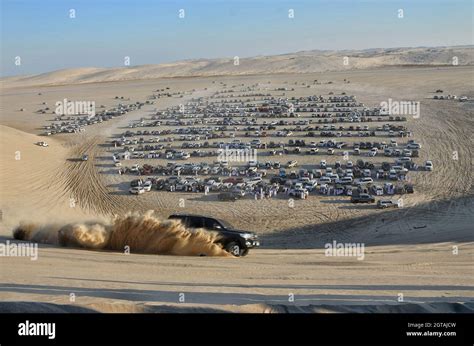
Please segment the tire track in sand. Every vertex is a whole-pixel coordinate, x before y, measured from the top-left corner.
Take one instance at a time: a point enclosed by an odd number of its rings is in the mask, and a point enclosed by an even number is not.
[[[64,186],[63,194],[73,199],[79,206],[85,210],[106,215],[111,215],[125,212],[124,206],[126,202],[122,196],[111,194],[103,182],[99,172],[95,166],[95,160],[100,153],[100,149],[99,144],[103,137],[96,136],[89,139],[85,138],[84,142],[74,147],[71,151],[69,161],[66,162],[65,168],[60,174],[60,180]],[[85,161],[80,160],[83,154],[89,155],[89,159]]]

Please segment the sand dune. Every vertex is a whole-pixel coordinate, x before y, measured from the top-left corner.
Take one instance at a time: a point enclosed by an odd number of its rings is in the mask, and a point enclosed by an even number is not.
[[[151,79],[169,77],[181,77],[266,74],[279,73],[308,73],[330,71],[341,71],[345,70],[375,68],[387,66],[410,66],[417,65],[421,66],[438,65],[452,66],[454,56],[460,66],[474,64],[473,46],[456,47],[420,48],[400,48],[339,51],[308,51],[272,56],[261,56],[246,58],[239,58],[238,66],[234,64],[234,57],[218,59],[203,59],[183,61],[156,65],[147,65],[118,68],[89,68],[67,69],[31,76],[8,77],[0,80],[8,86],[55,85]],[[346,56],[348,61],[343,61]]]
[[[124,78],[123,70],[81,69],[74,76],[65,71],[37,76],[33,83],[79,81],[79,85],[9,89],[2,94],[3,112],[0,130],[0,208],[2,212],[0,241],[13,241],[11,232],[22,220],[43,224],[75,225],[90,220],[104,224],[110,215],[153,209],[161,219],[180,210],[177,197],[185,198],[187,211],[220,217],[240,228],[258,232],[264,245],[244,258],[229,260],[218,257],[195,257],[143,255],[133,251],[129,256],[117,251],[66,248],[53,244],[40,245],[38,259],[32,266],[30,258],[2,257],[1,311],[71,311],[69,295],[74,292],[78,298],[74,305],[81,311],[122,312],[223,312],[344,312],[355,311],[463,312],[472,309],[472,276],[466,274],[472,270],[473,243],[472,226],[472,102],[434,101],[431,94],[439,87],[453,94],[474,96],[472,89],[472,69],[466,67],[386,69],[309,74],[216,77],[215,85],[210,78],[191,78],[99,84],[80,84],[93,80]],[[170,86],[174,90],[197,90],[190,98],[200,93],[216,91],[219,83],[251,85],[271,81],[269,89],[287,86],[297,81],[295,95],[322,94],[342,92],[353,93],[365,104],[374,105],[389,97],[401,99],[414,98],[422,101],[423,113],[420,119],[410,121],[409,126],[423,145],[420,161],[433,159],[437,169],[429,175],[420,172],[412,177],[418,191],[404,200],[408,208],[385,212],[357,209],[333,199],[312,198],[292,209],[283,207],[286,201],[239,201],[230,205],[184,193],[153,192],[142,196],[130,196],[119,189],[132,178],[109,173],[114,168],[104,143],[131,120],[138,120],[154,108],[161,108],[185,102],[183,98],[158,99],[156,104],[120,119],[92,126],[83,134],[43,137],[33,134],[51,118],[33,113],[44,101],[50,105],[62,97],[95,99],[109,107],[116,103],[115,95],[131,96],[133,101],[144,100],[153,90]],[[365,260],[324,256],[322,245],[335,239],[342,242],[366,242]],[[303,53],[297,53],[292,60],[286,56],[275,57],[274,66],[284,66],[297,59],[313,61]],[[307,88],[301,85],[315,80],[335,82]],[[401,61],[399,49],[381,58]],[[361,53],[360,59],[377,59],[377,51]],[[186,292],[187,305],[178,305],[178,292]],[[288,304],[288,293],[296,293],[297,305]],[[404,293],[407,304],[397,304],[398,293]],[[450,53],[439,52],[436,61],[449,58]],[[45,140],[50,144],[48,148],[39,147],[34,143]],[[89,154],[89,162],[76,160],[84,153]],[[179,64],[169,64],[164,68],[179,71]],[[456,149],[460,159],[453,162],[451,155]],[[313,159],[300,156],[296,159],[310,163]],[[210,65],[201,60],[202,73]],[[254,58],[265,68],[265,58]],[[459,254],[453,255],[453,247],[459,248]],[[20,160],[16,160],[16,151],[20,152]],[[293,69],[304,68],[295,63]],[[117,249],[125,243],[117,242]]]

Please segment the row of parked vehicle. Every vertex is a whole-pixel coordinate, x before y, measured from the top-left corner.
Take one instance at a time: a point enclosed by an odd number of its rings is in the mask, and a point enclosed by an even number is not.
[[[49,136],[61,133],[75,133],[84,132],[86,126],[88,126],[101,123],[123,115],[127,113],[141,108],[145,104],[138,102],[131,104],[118,104],[118,106],[108,110],[104,110],[94,115],[82,115],[78,114],[73,116],[64,117],[62,114],[57,115],[52,124],[44,126],[45,131],[43,135]]]
[[[419,156],[420,144],[411,139],[406,143],[398,143],[394,137],[387,141],[359,141],[351,144],[339,139],[322,139],[318,142],[292,138],[279,142],[275,141],[265,142],[260,137],[274,136],[279,137],[291,137],[306,130],[306,137],[321,135],[321,137],[343,137],[346,130],[348,135],[402,137],[409,137],[412,133],[403,125],[391,122],[407,120],[402,117],[392,117],[381,113],[378,108],[368,109],[343,95],[331,100],[324,98],[310,98],[289,99],[268,97],[246,103],[238,99],[234,102],[216,102],[212,99],[196,98],[182,107],[174,107],[158,112],[149,119],[142,119],[131,127],[156,127],[156,130],[143,129],[125,132],[115,145],[119,146],[133,158],[164,158],[170,160],[186,160],[194,156],[201,157],[218,154],[219,149],[266,149],[258,153],[273,156],[294,154],[325,155],[343,154],[345,160],[330,167],[324,159],[313,170],[295,169],[299,164],[295,159],[284,163],[276,161],[259,162],[255,160],[233,167],[230,162],[222,160],[212,163],[182,163],[170,162],[165,166],[135,165],[121,169],[121,173],[130,173],[145,176],[159,175],[130,186],[133,192],[157,190],[195,192],[216,192],[220,200],[234,200],[248,196],[273,196],[283,193],[287,196],[305,198],[311,193],[352,196],[354,203],[364,203],[363,198],[358,195],[379,196],[413,192],[413,186],[406,183],[408,172],[420,169],[413,159]],[[354,163],[346,158],[351,150],[349,155],[360,155],[394,157],[394,162],[383,162],[379,168],[368,161],[358,160]],[[360,124],[336,125],[339,120],[343,122],[384,121],[381,125],[373,126]],[[310,118],[300,118],[296,108],[301,112],[318,112]],[[244,137],[257,137],[250,140],[236,137],[238,131],[245,132]],[[427,161],[423,167],[427,170],[433,170],[433,162]],[[221,141],[209,141],[216,137]],[[217,150],[200,150],[205,148],[212,148]],[[183,142],[179,145],[173,145],[174,142]],[[189,152],[182,149],[196,149]],[[296,118],[291,121],[284,118]],[[120,155],[126,159],[123,151]],[[339,111],[338,117],[333,117]]]

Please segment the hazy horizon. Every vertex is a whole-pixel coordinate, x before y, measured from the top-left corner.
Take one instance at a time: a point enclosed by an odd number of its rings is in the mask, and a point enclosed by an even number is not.
[[[197,61],[204,60],[202,61],[222,59],[231,59],[234,57],[223,57],[208,58],[204,57],[169,61],[153,64],[145,64],[125,66],[121,65],[117,66],[75,66],[55,69],[38,73],[11,75],[0,75],[0,78],[16,77],[41,75],[64,70],[71,70],[85,68],[111,69],[120,68],[136,68],[141,66],[154,65],[169,64],[190,61]],[[243,59],[248,58],[255,58],[261,56],[279,56],[319,51],[322,52],[359,52],[383,49],[388,50],[392,49],[396,50],[401,49],[419,49],[424,48],[428,49],[445,48],[474,48],[470,43],[466,45],[444,46],[427,46],[405,47],[375,47],[360,49],[346,50],[348,49],[334,50],[323,50],[317,49],[296,51],[292,52],[286,52],[269,55],[259,55],[244,57],[239,57]]]

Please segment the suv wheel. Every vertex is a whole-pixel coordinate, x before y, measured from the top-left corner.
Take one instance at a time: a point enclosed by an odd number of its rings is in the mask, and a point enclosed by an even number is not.
[[[240,245],[236,242],[231,242],[226,245],[225,250],[231,254],[236,257],[239,257],[241,253],[241,249]]]

